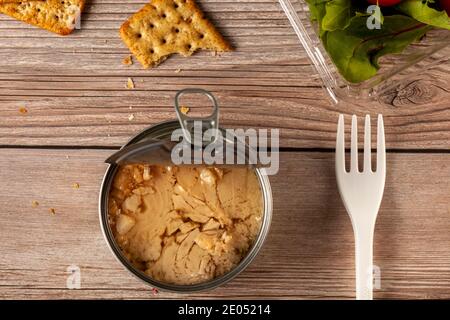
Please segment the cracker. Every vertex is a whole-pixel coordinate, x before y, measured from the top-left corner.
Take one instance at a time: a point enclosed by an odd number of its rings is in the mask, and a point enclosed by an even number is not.
[[[44,0],[0,0],[0,4],[13,3],[29,2],[32,1],[46,1]]]
[[[81,13],[84,7],[85,0],[47,0],[39,1],[25,1],[18,3],[6,3],[0,4],[0,12],[8,15],[16,19],[39,27],[56,33],[62,35],[70,34],[74,29]]]
[[[208,20],[204,18],[202,11],[198,8],[193,0],[153,0],[151,3],[147,4],[139,11],[132,16],[121,26],[120,33],[123,40],[140,63],[146,68],[158,65],[171,54],[178,53],[184,56],[189,56],[199,49],[206,49],[218,51],[231,51],[232,47],[228,43]]]

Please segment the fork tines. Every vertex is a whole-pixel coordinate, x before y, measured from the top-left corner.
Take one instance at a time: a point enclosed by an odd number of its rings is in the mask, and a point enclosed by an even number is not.
[[[338,169],[347,172],[345,168],[345,142],[344,117],[341,113],[339,117],[337,134],[336,151],[336,169]],[[384,171],[386,166],[385,141],[383,118],[381,114],[378,115],[377,128],[377,161],[376,172]],[[352,117],[351,133],[350,164],[350,172],[359,172],[358,165],[358,139],[357,118],[355,114]],[[370,116],[366,115],[365,120],[364,143],[364,161],[363,172],[373,173],[371,165],[371,125]]]

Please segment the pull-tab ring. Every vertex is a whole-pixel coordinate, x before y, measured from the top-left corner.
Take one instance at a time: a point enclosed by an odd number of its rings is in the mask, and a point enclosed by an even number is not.
[[[216,100],[213,94],[203,89],[197,88],[187,88],[182,90],[178,91],[175,97],[175,109],[182,129],[184,137],[188,143],[197,146],[201,143],[201,147],[207,144],[216,142],[218,138],[219,118],[219,108]],[[204,117],[190,117],[183,113],[181,109],[179,101],[182,96],[186,94],[190,94],[195,93],[206,95],[213,104],[213,109],[212,113],[208,116]],[[199,139],[192,139],[195,130],[201,124],[202,136],[202,140],[196,141]],[[211,140],[207,141],[204,140],[203,133],[209,129],[213,129],[212,132]]]

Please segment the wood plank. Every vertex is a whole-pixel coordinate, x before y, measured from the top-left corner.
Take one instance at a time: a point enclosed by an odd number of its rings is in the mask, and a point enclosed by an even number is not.
[[[0,177],[3,187],[0,197],[0,242],[2,246],[0,258],[0,298],[142,298],[146,299],[169,298],[350,298],[354,297],[353,236],[349,219],[341,203],[335,186],[333,154],[324,152],[308,153],[281,153],[281,173],[271,178],[275,209],[270,234],[255,262],[232,282],[212,291],[191,295],[181,295],[162,293],[154,296],[149,288],[125,271],[109,251],[100,230],[97,209],[98,191],[106,165],[102,162],[113,151],[109,150],[29,149],[0,149]],[[450,298],[450,203],[449,198],[450,154],[428,154],[389,153],[386,191],[376,227],[374,262],[381,268],[381,289],[375,291],[375,298]],[[75,264],[81,268],[81,290],[66,290],[67,266]],[[30,206],[33,200],[40,201],[37,209]],[[56,209],[56,215],[51,215],[47,210],[52,207]],[[72,189],[72,183],[80,183],[80,189]]]
[[[381,103],[371,104],[355,100],[356,105],[345,103],[334,108],[320,88],[321,83],[311,66],[294,33],[277,2],[270,0],[239,0],[233,1],[203,0],[198,3],[236,48],[236,52],[215,56],[205,52],[199,52],[189,59],[173,56],[156,69],[143,70],[137,63],[130,67],[123,66],[120,61],[129,53],[116,32],[126,18],[142,6],[147,1],[91,0],[83,15],[82,28],[69,37],[59,37],[1,15],[0,22],[0,145],[5,145],[120,146],[132,135],[149,125],[173,118],[172,100],[176,91],[189,86],[196,86],[211,90],[218,96],[222,112],[221,123],[226,127],[281,128],[282,146],[300,148],[333,148],[337,114],[384,114],[389,148],[418,149],[450,149],[450,64],[439,64],[425,74],[421,72],[388,92]],[[136,90],[124,89],[128,76],[136,81]],[[27,116],[19,113],[21,106],[29,110]],[[130,122],[128,118],[132,112],[136,119]]]

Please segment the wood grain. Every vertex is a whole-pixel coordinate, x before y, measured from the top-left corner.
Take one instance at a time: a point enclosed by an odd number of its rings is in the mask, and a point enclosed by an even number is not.
[[[101,233],[98,219],[97,206],[98,191],[106,166],[103,162],[112,150],[90,150],[0,149],[0,180],[3,187],[0,196],[0,241],[2,245],[0,259],[0,298],[140,298],[147,299],[170,298],[338,298],[354,298],[353,236],[350,221],[342,205],[335,187],[333,154],[324,152],[306,153],[281,153],[281,173],[271,178],[275,208],[269,237],[258,257],[244,272],[231,282],[210,292],[191,295],[181,295],[161,293],[155,296],[148,287],[125,271],[111,254]],[[450,185],[450,154],[429,154],[389,153],[388,158],[388,173],[385,195],[376,226],[374,261],[381,269],[381,289],[375,291],[375,298],[450,298]],[[81,269],[81,290],[66,290],[67,266],[77,264]],[[35,209],[30,205],[36,199],[40,205]],[[55,208],[56,215],[49,214],[48,208]],[[80,189],[73,189],[72,183],[79,183]]]
[[[82,28],[68,37],[60,37],[0,15],[0,180],[3,187],[0,196],[0,298],[24,299],[29,298],[139,298],[150,299],[169,298],[354,298],[353,236],[350,223],[336,191],[333,169],[333,153],[324,152],[282,152],[279,176],[271,177],[275,210],[270,235],[255,262],[232,282],[212,291],[188,296],[163,293],[153,295],[150,288],[131,276],[112,256],[101,234],[97,211],[97,196],[105,168],[104,159],[133,135],[147,126],[176,117],[171,103],[177,90],[194,86],[211,90],[218,98],[221,108],[221,125],[228,127],[281,128],[282,148],[333,148],[338,113],[362,115],[382,113],[385,119],[387,146],[391,149],[439,150],[443,153],[388,153],[388,172],[386,192],[376,227],[375,262],[381,269],[381,289],[375,291],[375,298],[450,298],[450,153],[450,64],[437,63],[425,72],[420,72],[388,89],[377,103],[354,102],[332,106],[322,89],[319,80],[276,0],[201,0],[197,2],[235,48],[235,52],[215,56],[207,52],[199,52],[189,59],[173,56],[156,69],[144,70],[136,63],[128,67],[120,63],[129,52],[118,36],[118,29],[123,21],[147,2],[142,0],[89,0],[82,18]],[[79,291],[66,289],[67,267],[73,263],[81,267],[82,287]],[[195,112],[206,113],[207,109],[199,98],[187,101],[191,107],[199,105]],[[128,76],[133,78],[137,88],[129,91],[125,88]],[[32,208],[32,200],[40,202],[38,208]],[[23,106],[29,111],[25,114],[18,112]],[[55,208],[56,216],[49,213],[49,208]],[[80,183],[79,190],[72,187],[73,183]],[[450,56],[450,47],[442,55]]]
[[[294,33],[277,2],[273,0],[237,0],[233,1],[203,0],[198,3],[223,34],[236,47],[236,52],[215,56],[207,52],[200,52],[189,59],[173,56],[156,69],[142,70],[138,64],[128,67],[120,63],[129,52],[118,36],[118,28],[125,19],[143,5],[146,1],[124,0],[90,0],[83,16],[81,28],[69,37],[60,37],[0,15],[0,145],[115,146],[120,146],[133,134],[151,124],[174,118],[172,103],[175,92],[185,87],[196,86],[211,90],[217,95],[221,106],[221,123],[227,127],[260,127],[281,128],[282,147],[307,148],[329,148],[333,146],[337,113],[362,115],[384,113],[388,147],[406,149],[450,149],[450,68],[449,64],[439,64],[420,77],[387,92],[380,103],[356,105],[346,103],[335,107],[330,104]],[[132,77],[136,84],[136,90],[126,90],[125,85],[128,77]],[[28,108],[28,115],[19,114],[20,107]],[[130,114],[134,115],[134,121],[127,120]]]

